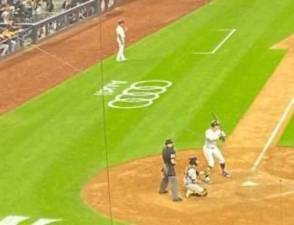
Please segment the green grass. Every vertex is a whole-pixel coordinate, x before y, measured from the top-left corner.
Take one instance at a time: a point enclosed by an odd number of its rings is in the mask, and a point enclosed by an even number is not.
[[[129,110],[119,110],[106,107],[106,135],[104,131],[104,121],[102,115],[102,98],[94,95],[101,85],[99,65],[95,65],[84,73],[43,94],[15,110],[0,117],[1,176],[0,187],[0,218],[10,215],[26,215],[36,219],[40,217],[63,218],[62,225],[98,225],[109,224],[109,220],[95,213],[81,200],[80,193],[82,187],[94,174],[106,167],[104,136],[107,136],[110,163],[113,165],[160,152],[164,139],[168,137],[175,139],[178,149],[202,146],[203,133],[211,119],[211,111],[216,112],[221,119],[227,132],[231,132],[283,57],[286,51],[269,49],[272,45],[291,34],[294,30],[293,0],[218,0],[212,5],[208,5],[133,45],[127,50],[128,62],[120,64],[114,61],[114,56],[104,62],[105,83],[114,80],[124,80],[130,83],[141,80],[162,79],[171,81],[174,85],[148,108]],[[191,55],[195,51],[211,50],[224,36],[216,29],[237,28],[235,35],[214,55]],[[284,136],[282,143],[293,143],[291,138],[293,123]],[[123,85],[115,91],[115,95],[119,93],[129,85]],[[105,96],[106,103],[115,96]]]
[[[294,147],[294,117],[292,117],[288,125],[287,126],[285,131],[282,136],[280,140],[280,144],[281,146],[290,147]]]

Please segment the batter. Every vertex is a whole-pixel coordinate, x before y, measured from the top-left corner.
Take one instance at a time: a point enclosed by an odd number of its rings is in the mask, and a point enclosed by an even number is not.
[[[220,140],[224,142],[225,140],[226,135],[225,135],[224,131],[221,130],[220,123],[216,120],[215,120],[211,122],[211,126],[210,128],[206,130],[205,137],[205,143],[203,147],[203,153],[207,161],[208,165],[206,170],[205,171],[205,180],[209,183],[211,182],[210,173],[215,164],[215,159],[219,162],[221,170],[222,175],[225,177],[230,177],[230,175],[226,170],[226,165],[224,157],[217,144],[219,139]]]

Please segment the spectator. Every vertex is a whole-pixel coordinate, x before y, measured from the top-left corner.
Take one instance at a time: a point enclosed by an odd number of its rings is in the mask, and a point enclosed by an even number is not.
[[[33,14],[38,15],[40,15],[43,11],[43,6],[41,1],[39,0],[35,1],[33,3]]]
[[[1,56],[5,56],[9,51],[9,41],[7,37],[5,37],[5,35],[3,33],[5,29],[1,27],[0,28],[0,54]]]
[[[7,26],[7,29],[12,32],[19,33],[23,31],[22,27],[16,24],[15,21],[11,20],[11,22],[10,20]]]
[[[3,30],[2,35],[10,42],[11,46],[11,52],[14,52],[18,47],[20,43],[19,44],[20,40],[19,37],[19,33],[23,31],[23,29],[18,26],[17,27],[13,21],[9,21],[9,23],[5,29]]]
[[[1,15],[2,19],[4,23],[8,23],[10,20],[12,16],[11,14],[12,10],[9,5],[6,5],[4,8],[4,10]]]
[[[33,10],[33,4],[31,0],[22,0],[19,7],[20,14],[21,20],[27,21],[30,18],[32,18]]]
[[[9,50],[9,44],[7,43],[8,41],[6,37],[5,39],[5,36],[1,34],[0,35],[0,52],[1,56],[5,56],[7,54]]]
[[[42,39],[46,37],[46,27],[45,26],[41,26],[40,28],[39,26],[37,33],[38,39]]]
[[[65,0],[62,5],[61,7],[63,10],[67,10],[73,7],[74,7],[74,2],[71,0]]]
[[[49,12],[53,12],[54,10],[54,4],[52,0],[46,0],[46,11]]]

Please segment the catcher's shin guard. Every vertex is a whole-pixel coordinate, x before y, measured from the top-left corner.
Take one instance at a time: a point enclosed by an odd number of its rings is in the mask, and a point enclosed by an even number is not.
[[[187,189],[185,195],[186,198],[189,198],[193,193],[191,190]]]
[[[208,194],[208,192],[206,188],[205,187],[201,194],[202,197],[206,197]]]

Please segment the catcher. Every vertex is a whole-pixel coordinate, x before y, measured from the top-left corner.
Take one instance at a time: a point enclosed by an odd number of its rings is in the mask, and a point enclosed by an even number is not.
[[[197,171],[198,162],[196,157],[191,157],[190,159],[189,157],[189,162],[185,172],[184,182],[186,190],[186,198],[188,198],[191,196],[206,197],[208,193],[206,188],[201,187],[200,184],[201,183],[198,170]]]

